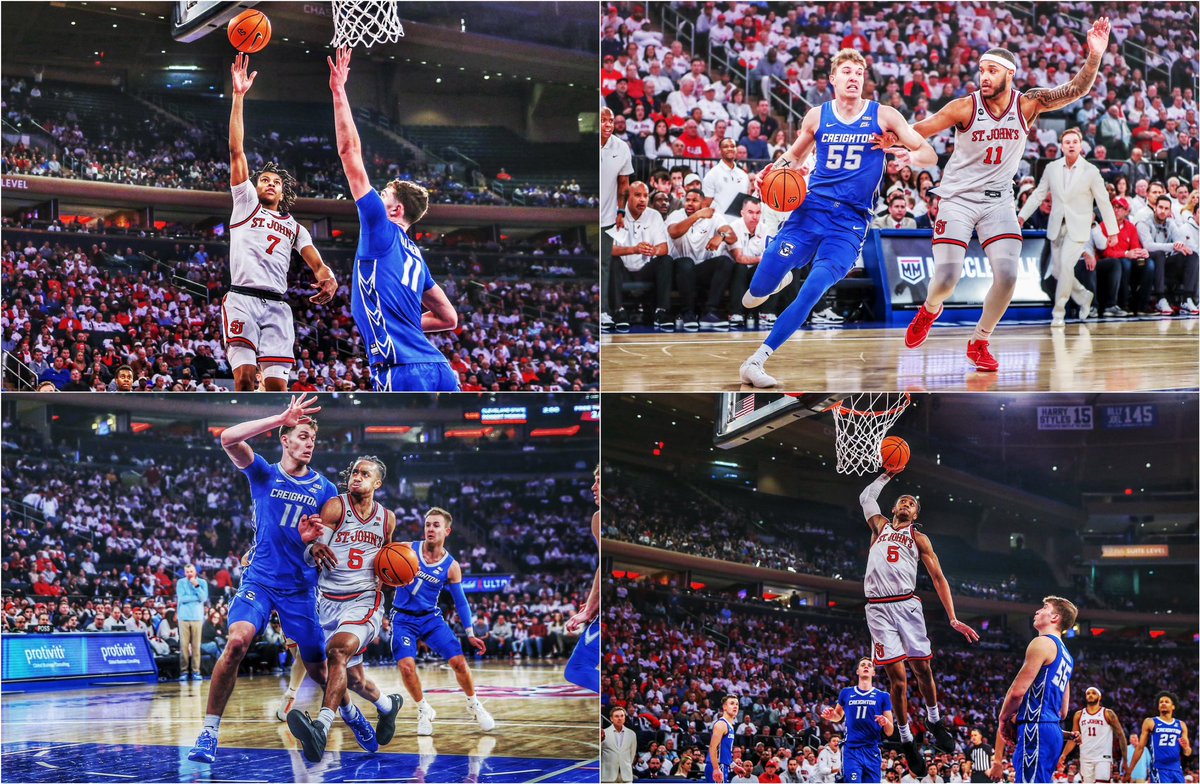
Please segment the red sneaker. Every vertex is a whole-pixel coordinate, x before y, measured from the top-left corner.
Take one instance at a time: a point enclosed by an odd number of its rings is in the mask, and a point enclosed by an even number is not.
[[[988,341],[982,340],[968,342],[966,353],[968,360],[975,366],[977,370],[987,372],[996,372],[999,367],[999,362],[990,354]]]
[[[940,315],[944,308],[939,309],[937,313],[931,313],[922,305],[907,329],[905,337],[905,344],[910,349],[919,347],[927,338],[934,322]]]

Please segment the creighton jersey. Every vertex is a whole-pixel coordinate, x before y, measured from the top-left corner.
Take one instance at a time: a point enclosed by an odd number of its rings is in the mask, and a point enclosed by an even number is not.
[[[337,558],[335,569],[321,571],[318,586],[322,593],[341,594],[377,589],[377,580],[374,569],[376,557],[385,543],[384,535],[387,510],[377,502],[368,518],[360,518],[353,508],[349,495],[341,495],[343,507],[342,519],[328,544]]]
[[[999,118],[992,115],[977,91],[972,92],[972,121],[964,128],[956,128],[954,151],[935,190],[936,195],[944,199],[961,196],[977,201],[998,196],[1011,198],[1013,194],[1013,181],[1025,150],[1028,129],[1020,110],[1020,93],[1012,89],[1010,106]]]
[[[278,464],[268,464],[261,455],[256,454],[252,463],[243,470],[250,484],[254,511],[255,541],[249,553],[250,563],[243,577],[243,582],[257,582],[279,591],[310,591],[316,579],[315,569],[306,564],[304,558],[305,546],[301,539],[298,526],[300,520],[306,516],[319,514],[324,503],[337,495],[335,485],[311,467],[306,475],[300,478],[289,476]]]
[[[1148,746],[1152,755],[1150,763],[1151,775],[1152,780],[1157,780],[1157,774],[1167,771],[1181,771],[1180,752],[1180,741],[1183,730],[1179,719],[1174,719],[1169,723],[1155,715],[1153,729]]]
[[[1058,724],[1063,703],[1063,695],[1069,683],[1073,669],[1073,659],[1060,638],[1054,635],[1047,635],[1057,646],[1058,653],[1053,661],[1043,666],[1035,678],[1029,689],[1023,697],[1017,713],[1017,724],[1027,724],[1044,722]]]
[[[435,362],[449,364],[444,356],[430,344],[422,329],[423,294],[436,285],[418,247],[400,227],[389,220],[382,199],[378,193],[370,191],[357,201],[361,231],[356,255],[352,288],[352,314],[367,348],[370,365],[399,365]]]
[[[865,594],[869,600],[895,597],[906,597],[912,594],[915,588],[919,556],[910,525],[897,531],[889,524],[884,526],[880,534],[871,545],[864,580]]]
[[[308,230],[289,214],[272,211],[262,206],[253,181],[249,179],[231,187],[233,206],[230,222],[230,269],[232,285],[266,290],[282,295],[287,291],[287,277],[293,248],[298,251],[313,244]]]
[[[815,134],[816,144],[816,163],[808,183],[808,198],[817,197],[825,203],[848,208],[865,216],[872,211],[879,186],[884,173],[886,155],[883,150],[871,150],[873,136],[882,133],[878,119],[878,103],[867,101],[863,112],[851,121],[845,122],[836,114],[833,101],[821,104],[819,126]],[[795,210],[792,216],[800,216],[800,212]]]
[[[1110,761],[1112,757],[1112,728],[1105,717],[1105,709],[1101,708],[1099,712],[1092,714],[1085,707],[1080,715],[1080,762],[1091,762]]]
[[[438,597],[448,581],[449,570],[456,560],[446,551],[441,560],[434,563],[427,562],[422,551],[423,542],[419,540],[411,543],[412,548],[416,552],[420,566],[417,576],[409,586],[397,587],[393,603],[394,607],[412,614],[426,614],[431,612],[441,615],[441,611],[438,605]]]
[[[883,737],[883,729],[876,721],[876,717],[883,715],[892,708],[890,694],[876,688],[863,692],[855,686],[842,689],[839,695],[838,703],[843,709],[847,726],[845,747],[850,748],[862,746],[877,747]]]

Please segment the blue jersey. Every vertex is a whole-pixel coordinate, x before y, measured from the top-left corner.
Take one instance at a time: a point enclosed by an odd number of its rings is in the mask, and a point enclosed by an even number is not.
[[[722,715],[717,721],[726,724],[727,731],[720,743],[718,751],[718,764],[725,766],[731,765],[733,756],[732,752],[735,735],[735,730],[732,724]]]
[[[1157,770],[1172,769],[1181,769],[1180,753],[1180,742],[1183,732],[1181,721],[1177,719],[1167,722],[1158,717],[1154,717],[1154,728],[1151,734],[1148,746],[1151,753],[1151,766]]]
[[[871,148],[873,135],[882,133],[878,118],[879,106],[876,102],[868,101],[862,114],[846,123],[836,114],[834,101],[821,104],[819,126],[815,134],[816,163],[809,180],[807,198],[817,197],[821,201],[856,211],[865,219],[872,217],[877,193],[885,170],[886,152]]]
[[[385,206],[378,193],[371,191],[357,201],[361,232],[355,260],[351,302],[353,317],[365,343],[370,365],[400,365],[435,362],[449,363],[429,341],[422,330],[423,297],[425,292],[436,285],[418,247],[399,226],[388,220]]]
[[[1060,722],[1064,694],[1069,684],[1073,668],[1073,660],[1061,639],[1055,635],[1046,635],[1056,644],[1057,652],[1055,659],[1041,668],[1022,700],[1017,713],[1017,723]]]
[[[252,463],[243,470],[251,489],[254,512],[255,540],[249,554],[250,562],[243,579],[265,585],[280,591],[311,590],[316,584],[316,570],[304,562],[305,546],[301,539],[298,524],[306,516],[318,514],[326,501],[338,495],[335,485],[311,467],[306,475],[298,478],[287,474],[278,463],[269,465],[261,455],[256,454]]]
[[[446,551],[441,560],[435,563],[426,562],[422,552],[422,541],[415,541],[410,544],[417,555],[420,566],[418,574],[411,584],[396,589],[393,606],[411,613],[426,613],[432,611],[440,615],[441,611],[438,605],[438,599],[443,588],[447,584],[450,570],[456,560]]]
[[[847,687],[840,691],[838,702],[845,714],[845,721],[847,726],[846,739],[844,744],[847,748],[864,746],[877,747],[883,738],[883,728],[875,722],[877,717],[893,709],[890,694],[877,688],[864,692],[855,687]]]

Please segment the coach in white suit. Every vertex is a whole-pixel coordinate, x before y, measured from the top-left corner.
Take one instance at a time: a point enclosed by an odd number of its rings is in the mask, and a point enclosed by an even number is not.
[[[1051,327],[1064,327],[1066,301],[1073,298],[1079,306],[1081,319],[1087,320],[1094,295],[1075,278],[1074,269],[1090,236],[1093,219],[1093,206],[1098,204],[1105,227],[1110,235],[1117,231],[1117,221],[1098,167],[1081,158],[1082,136],[1077,128],[1064,131],[1060,141],[1065,156],[1047,165],[1037,186],[1017,216],[1021,225],[1041,205],[1048,191],[1052,198],[1052,207],[1046,231],[1051,244],[1051,270],[1057,279]]]
[[[636,757],[638,743],[636,733],[625,726],[626,714],[624,708],[615,707],[609,716],[613,726],[603,731],[601,747],[601,782],[620,784],[633,781],[633,764]]]

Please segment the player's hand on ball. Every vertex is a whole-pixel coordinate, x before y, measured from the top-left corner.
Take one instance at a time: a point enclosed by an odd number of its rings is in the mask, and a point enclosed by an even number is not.
[[[327,57],[331,73],[330,78],[330,89],[335,92],[343,90],[349,75],[351,56],[352,50],[348,47],[339,47],[336,52],[336,59]]]
[[[1110,33],[1110,23],[1108,17],[1102,17],[1095,21],[1087,35],[1087,39],[1090,52],[1103,53],[1107,47]]]
[[[239,53],[231,66],[232,84],[234,95],[244,95],[251,87],[257,75],[257,71],[247,74],[249,61],[249,57],[243,53]]]
[[[308,544],[319,539],[323,532],[324,528],[319,514],[312,514],[301,519],[298,524],[298,529],[303,543]]]
[[[968,642],[973,643],[979,641],[979,635],[972,627],[956,619],[949,623],[953,629],[961,634],[966,638]]]
[[[473,635],[468,637],[468,642],[482,654],[486,653],[486,643],[481,639]]]
[[[317,543],[312,546],[311,553],[318,569],[327,570],[331,570],[337,566],[337,557],[329,546],[322,543]]]

